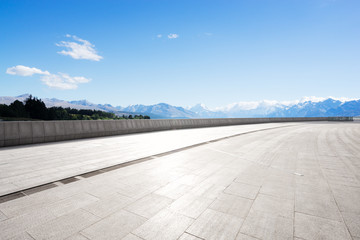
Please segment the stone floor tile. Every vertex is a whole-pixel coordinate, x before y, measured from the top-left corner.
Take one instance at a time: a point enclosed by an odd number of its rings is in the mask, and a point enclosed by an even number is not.
[[[265,240],[279,239],[280,240],[284,239],[288,240],[289,239],[293,239],[293,219],[286,218],[281,216],[272,214],[265,212],[259,212],[250,210],[249,214],[245,220],[241,228],[240,232],[250,236]]]
[[[296,193],[300,194],[301,193],[318,194],[329,195],[331,194],[331,190],[328,185],[322,186],[313,185],[305,184],[296,184]]]
[[[245,219],[253,203],[253,200],[236,196],[235,195],[225,194],[221,194],[209,207],[209,208],[217,211],[220,212],[232,215]]]
[[[275,197],[262,194],[259,194],[255,200],[252,206],[251,210],[265,212],[271,214],[280,216],[288,218],[293,219],[294,209],[294,200],[287,199],[283,199]]]
[[[295,236],[303,239],[310,240],[317,239],[338,240],[343,240],[350,239],[344,223],[332,220],[308,215],[300,213],[295,213],[295,218],[294,222],[295,228],[294,232]]]
[[[0,211],[0,222],[7,219],[6,215]]]
[[[207,178],[203,181],[206,184],[214,184],[226,187],[230,185],[234,180],[237,177],[233,176],[230,176],[221,174],[221,175],[216,173],[211,176]]]
[[[77,233],[73,235],[68,238],[65,239],[67,240],[87,240],[89,239],[79,233]]]
[[[175,212],[168,209],[164,209],[144,223],[143,225],[133,231],[132,233],[137,236],[143,239],[148,240],[166,239],[173,240],[178,239],[183,233],[191,224],[194,220],[190,218]]]
[[[207,209],[186,231],[186,232],[196,236],[203,239],[212,240],[219,240],[223,239],[224,240],[235,239],[236,236],[241,226],[243,219],[230,215],[219,212],[209,209]]]
[[[337,185],[336,185],[331,186],[331,187],[334,193],[334,196],[341,212],[351,212],[360,214],[360,203],[359,205],[360,199],[360,188],[349,187]]]
[[[191,189],[191,187],[187,185],[175,183],[170,183],[161,188],[154,192],[157,194],[165,196],[169,198],[176,199],[180,197],[186,193]]]
[[[97,216],[102,218],[107,216],[122,209],[129,204],[134,201],[133,199],[117,193],[115,193],[90,204],[87,204],[81,208]]]
[[[117,186],[117,192],[123,195],[130,197],[134,199],[139,199],[159,189],[162,186],[156,185],[147,185],[144,184],[140,185],[127,185]]]
[[[79,232],[86,237],[90,239],[105,239],[109,240],[116,239],[120,239],[128,234],[133,230],[142,225],[147,219],[123,210],[121,210],[107,217],[102,219],[96,223]]]
[[[18,186],[14,185],[16,184],[9,183],[5,183],[0,185],[0,196],[14,192],[18,189]]]
[[[19,198],[0,204],[0,211],[4,213],[8,218],[26,214],[43,208],[43,206],[60,200],[62,199],[58,197],[53,195],[52,196],[48,196],[44,195],[40,197],[37,196],[40,194],[35,194],[30,196],[26,196]]]
[[[189,193],[190,193],[200,196],[204,198],[212,199],[216,199],[223,191],[225,188],[226,187],[214,184],[207,184],[203,183],[196,186],[189,191]]]
[[[303,184],[307,185],[323,187],[327,187],[328,185],[327,181],[322,176],[318,177],[313,177],[304,175],[304,176],[295,179],[296,185],[299,184]]]
[[[34,238],[29,235],[29,234],[25,232],[23,233],[22,233],[16,236],[9,239],[10,240],[34,240]]]
[[[257,186],[250,185],[248,184],[234,182],[223,191],[226,193],[231,194],[246,198],[251,199],[255,199],[255,198],[258,193],[260,188]]]
[[[24,214],[22,215],[16,216],[0,222],[0,239],[8,239],[28,230],[35,227],[46,223],[56,218],[57,217],[53,214],[44,209],[37,210],[39,211]]]
[[[170,209],[179,213],[186,216],[196,219],[202,212],[206,210],[206,208],[215,200],[211,199],[203,198],[193,194],[186,194],[179,198],[171,204]]]
[[[192,186],[196,185],[203,181],[206,178],[204,177],[192,174],[188,174],[179,178],[175,181],[176,183],[183,184],[187,185]]]
[[[142,239],[133,234],[130,233],[123,238],[121,239],[124,240],[142,240]]]
[[[52,240],[59,239],[63,239],[68,237],[91,225],[100,219],[94,215],[81,209],[68,214],[47,222],[41,225],[42,226],[35,227],[27,231],[29,234],[36,239],[47,239]]]
[[[114,185],[113,182],[107,182],[106,180],[102,179],[102,183],[100,184],[94,184],[93,187],[86,190],[86,193],[90,194],[100,199],[105,197],[105,198],[110,195],[117,193],[117,188],[112,185]]]
[[[132,203],[125,208],[125,209],[138,215],[142,216],[146,218],[150,218],[160,211],[161,210],[169,206],[174,200],[170,198],[156,194],[150,194]]]
[[[264,194],[276,197],[285,199],[289,199],[293,200],[295,197],[295,189],[294,187],[279,185],[268,182],[267,182],[261,187],[260,192],[262,194]]]
[[[81,193],[79,194],[74,196],[70,198],[65,199],[52,204],[45,207],[48,211],[52,213],[56,216],[59,217],[63,215],[67,214],[81,208],[86,206],[99,200],[98,198],[93,196],[86,193]]]
[[[295,211],[307,214],[330,219],[337,220],[341,220],[341,216],[338,208],[331,194],[312,194],[301,192],[297,192],[295,199]]]
[[[236,238],[235,240],[257,240],[259,239],[254,237],[241,233],[239,233]]]
[[[290,171],[283,171],[279,169],[274,169],[273,167],[271,168],[270,168],[268,172],[270,173],[269,176],[267,176],[264,182],[265,183],[271,183],[271,185],[276,185],[290,188],[295,186],[295,175]],[[289,160],[290,162],[290,159],[287,159],[287,161]]]
[[[262,186],[265,180],[265,176],[261,174],[257,174],[253,175],[250,173],[244,172],[244,173],[237,177],[234,181],[235,182],[247,184],[257,186],[259,187]]]
[[[351,235],[355,237],[359,237],[360,239],[360,214],[356,213],[342,212],[343,220],[344,218],[345,223],[347,226],[349,230]]]
[[[189,234],[185,232],[185,233],[182,234],[178,240],[201,240],[201,238],[199,238],[193,235]]]

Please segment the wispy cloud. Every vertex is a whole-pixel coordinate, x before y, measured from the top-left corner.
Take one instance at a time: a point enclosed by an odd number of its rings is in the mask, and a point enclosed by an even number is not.
[[[76,89],[78,88],[78,84],[85,83],[87,83],[91,80],[84,77],[72,77],[65,73],[60,73],[56,74],[52,74],[41,77],[41,81],[46,85],[52,88],[64,90]]]
[[[61,41],[60,43],[56,43],[56,46],[63,47],[67,48],[57,53],[64,55],[67,55],[75,59],[83,59],[96,61],[100,61],[103,57],[97,54],[97,52],[94,47],[96,46],[92,44],[88,41],[80,38],[76,36],[67,34],[66,37],[74,40],[76,41]]]
[[[179,35],[178,34],[174,34],[172,33],[167,36],[169,39],[175,39],[179,37]]]
[[[12,75],[27,76],[31,76],[34,74],[48,75],[51,74],[47,71],[43,71],[39,69],[35,68],[32,68],[21,65],[18,65],[7,69],[6,72],[8,74]]]
[[[158,34],[157,37],[158,38],[162,38],[162,34]]]
[[[43,71],[39,69],[35,68],[32,68],[21,65],[16,65],[18,66],[8,68],[5,73],[12,75],[27,76],[31,76],[35,74],[37,74],[41,75],[40,80],[46,85],[51,88],[60,89],[62,90],[77,89],[78,85],[78,84],[85,83],[89,82],[91,80],[84,77],[72,77],[65,73],[52,74],[47,71]]]

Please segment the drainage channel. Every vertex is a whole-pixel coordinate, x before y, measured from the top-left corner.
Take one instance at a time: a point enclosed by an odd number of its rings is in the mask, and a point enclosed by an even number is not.
[[[169,155],[179,152],[194,148],[204,145],[244,135],[263,131],[276,129],[281,128],[299,126],[297,125],[284,126],[255,130],[237,134],[208,141],[177,149],[158,154],[153,155],[146,157],[122,163],[81,174],[69,177],[51,182],[22,190],[0,196],[0,204],[6,202],[17,199],[22,197],[27,196],[43,191],[63,185],[78,181],[84,178],[87,178],[115,170],[143,162]]]

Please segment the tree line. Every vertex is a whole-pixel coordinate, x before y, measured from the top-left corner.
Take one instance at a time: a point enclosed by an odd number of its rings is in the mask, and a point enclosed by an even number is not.
[[[9,105],[4,104],[0,104],[0,117],[4,120],[33,120],[31,119],[40,120],[95,120],[126,119],[150,119],[150,116],[136,115],[126,115],[118,116],[113,113],[106,112],[97,110],[83,109],[77,109],[58,107],[53,107],[47,108],[45,104],[41,99],[34,97],[30,96],[23,102],[16,100]]]

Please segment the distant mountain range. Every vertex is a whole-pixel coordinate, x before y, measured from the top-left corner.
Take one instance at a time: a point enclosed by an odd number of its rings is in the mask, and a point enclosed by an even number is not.
[[[326,98],[306,97],[300,100],[286,102],[270,101],[267,100],[255,102],[244,102],[234,103],[227,106],[214,109],[210,109],[203,104],[198,104],[194,106],[185,108],[174,106],[164,103],[146,106],[147,105],[132,105],[125,107],[117,106],[115,107],[109,104],[94,104],[86,100],[72,101],[59,100],[54,98],[48,99],[49,98],[42,99],[47,107],[58,106],[79,109],[89,109],[100,110],[114,113],[121,116],[122,115],[137,114],[148,115],[153,119],[176,118],[234,118],[257,117],[316,117],[339,116],[360,116],[360,99],[333,98],[331,97]],[[29,97],[29,93],[15,97],[0,97],[0,104],[10,104],[16,100],[23,101]]]
[[[286,117],[320,117],[343,116],[360,116],[360,99],[337,99],[328,97],[330,98],[304,98],[300,100],[289,102],[266,101],[252,102],[243,102],[232,104],[226,107],[218,108],[214,110],[210,110],[203,105],[197,105],[188,109],[203,117],[207,117],[211,118],[216,117],[234,118],[241,117]]]

